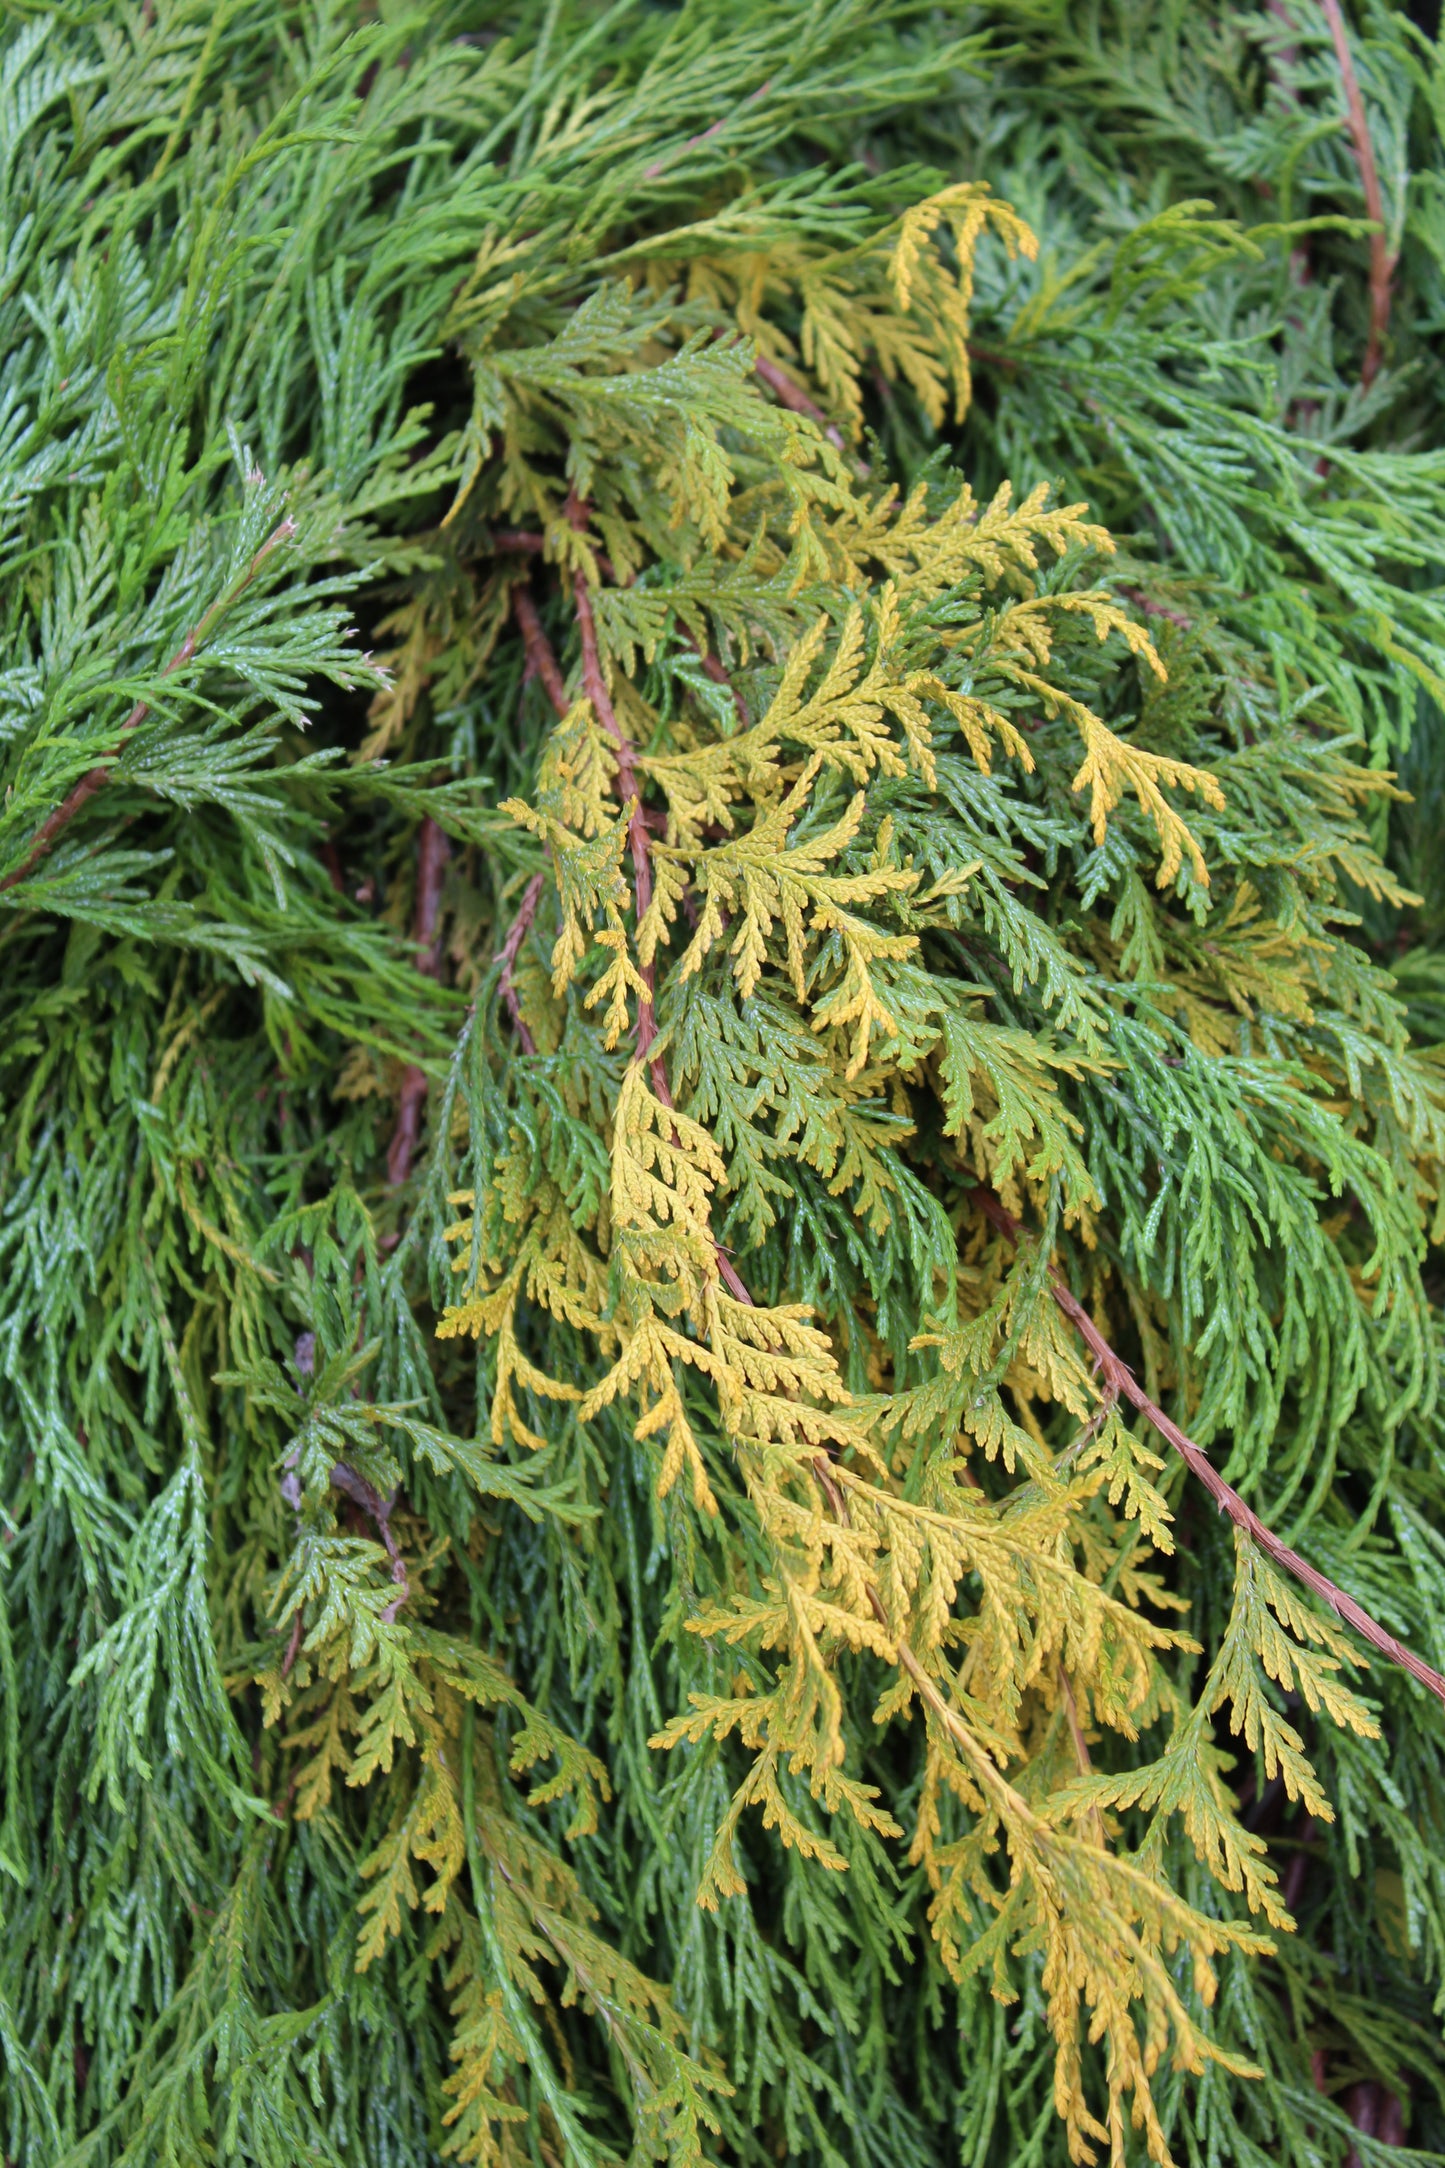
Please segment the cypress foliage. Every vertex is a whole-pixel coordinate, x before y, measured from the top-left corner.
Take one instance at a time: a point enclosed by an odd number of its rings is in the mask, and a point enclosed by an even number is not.
[[[922,9],[909,0],[316,3],[16,5],[0,31],[0,765],[0,2143],[29,2165],[648,2162],[1369,2164],[1445,2153],[1445,1564],[1439,1398],[1445,1009],[1443,50],[1392,10],[1293,0],[1213,15],[1178,0]]]

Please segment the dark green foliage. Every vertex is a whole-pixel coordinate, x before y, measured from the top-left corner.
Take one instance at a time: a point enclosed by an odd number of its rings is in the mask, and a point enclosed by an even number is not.
[[[1439,1378],[1445,1130],[1445,399],[1445,50],[1370,0],[1350,30],[1396,261],[1388,327],[1371,334],[1365,203],[1328,16],[1310,0],[1209,12],[1185,0],[928,8],[879,0],[454,0],[423,6],[12,5],[0,46],[0,2147],[17,2167],[801,2160],[832,2168],[1050,2168],[1071,2158],[1305,2168],[1445,2158],[1445,1708],[1296,1589],[1099,1376],[1050,1290],[1049,1267],[1259,1516],[1426,1660],[1445,1669]]]

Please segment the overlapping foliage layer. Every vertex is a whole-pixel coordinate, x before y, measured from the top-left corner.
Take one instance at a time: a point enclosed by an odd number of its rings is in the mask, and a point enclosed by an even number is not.
[[[1371,318],[1370,233],[1330,19],[1312,6],[923,9],[850,0],[384,7],[107,3],[11,10],[0,47],[0,1092],[0,1805],[0,2135],[23,2163],[674,2161],[1376,2163],[1445,2146],[1445,1710],[1290,1582],[1262,1522],[1433,1663],[1445,1663],[1438,1388],[1445,1007],[1437,821],[1445,793],[1445,466],[1440,417],[1445,61],[1398,16],[1370,11],[1350,33],[1395,259],[1389,319]],[[1221,1467],[1242,1504],[1231,1527],[1129,1400],[1100,1336]]]

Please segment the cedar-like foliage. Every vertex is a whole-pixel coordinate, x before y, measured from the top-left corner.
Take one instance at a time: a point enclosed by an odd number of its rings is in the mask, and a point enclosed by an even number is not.
[[[1445,796],[1445,453],[1438,448],[1445,57],[1397,14],[1296,1],[1215,16],[1176,0],[926,10],[900,0],[384,4],[109,0],[11,9],[0,35],[0,1014],[0,2140],[17,2164],[356,2163],[1371,2163],[1445,2147],[1445,1569],[1439,1399],[1445,1003],[1438,823]]]

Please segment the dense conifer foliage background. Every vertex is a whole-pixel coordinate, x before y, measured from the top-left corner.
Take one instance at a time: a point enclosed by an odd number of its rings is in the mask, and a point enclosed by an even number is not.
[[[1445,1284],[1445,55],[1428,14],[1332,0],[1021,0],[981,7],[880,0],[11,1],[0,42],[0,2152],[25,2168],[799,2161],[830,2168],[1050,2168],[1067,2161],[1326,2168],[1445,2157],[1445,1502],[1440,1375]]]

